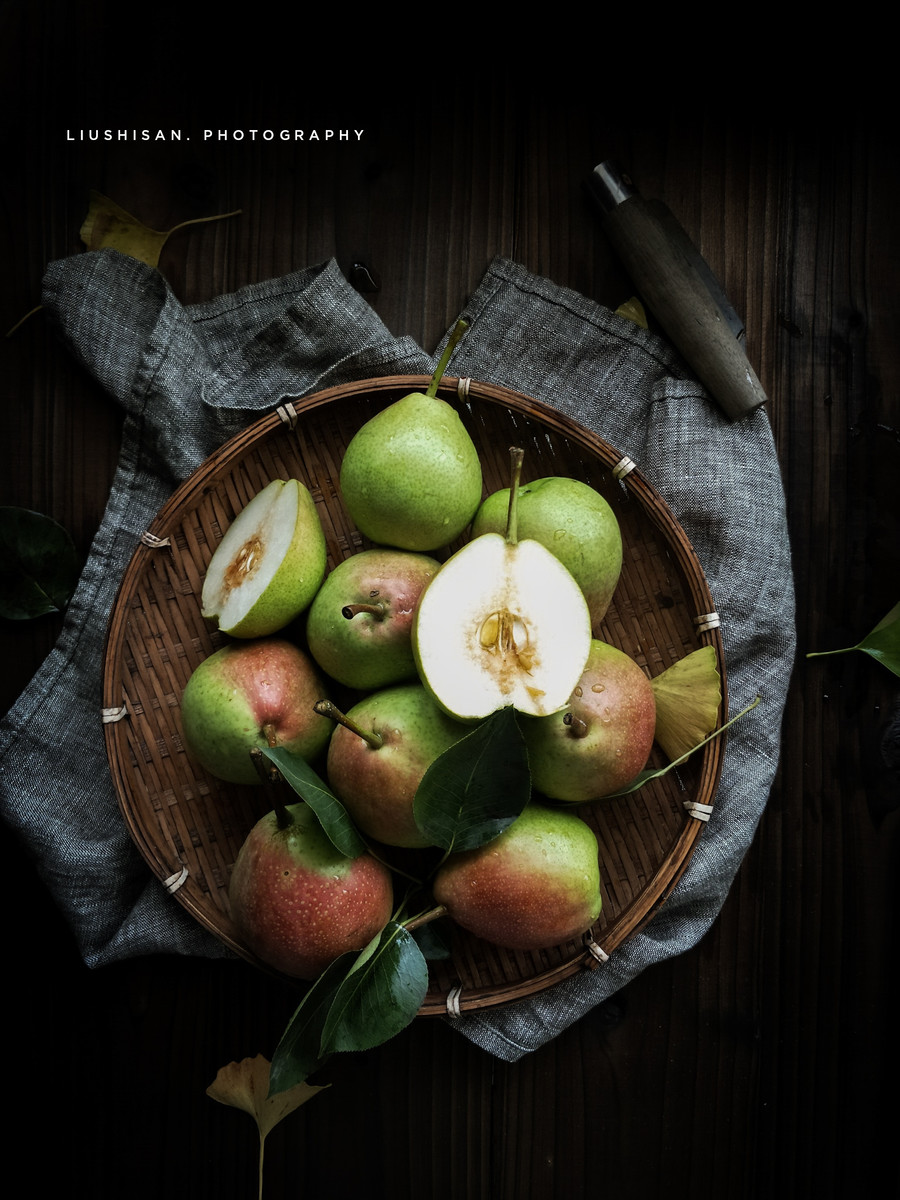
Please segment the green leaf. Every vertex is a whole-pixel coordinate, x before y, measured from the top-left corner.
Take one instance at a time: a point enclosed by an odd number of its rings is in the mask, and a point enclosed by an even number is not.
[[[452,934],[449,921],[441,920],[435,920],[415,928],[411,932],[424,957],[429,961],[446,961],[452,957]]]
[[[897,603],[867,636],[855,645],[831,651],[810,652],[805,656],[809,658],[850,652],[857,650],[868,654],[878,661],[894,674],[900,676],[900,603]]]
[[[454,852],[478,847],[498,836],[522,812],[530,797],[531,785],[526,748],[513,708],[507,707],[497,711],[480,723],[474,730],[441,754],[430,766],[419,785],[414,802],[414,813],[417,826],[433,845]]]
[[[761,699],[758,695],[753,702],[711,734],[689,750],[660,769],[651,769],[642,771],[630,784],[623,788],[599,798],[600,803],[605,800],[630,794],[638,790],[647,783],[652,780],[663,776],[671,770],[684,762],[699,749],[716,738],[743,716],[758,705]]]
[[[428,966],[413,936],[401,924],[391,921],[359,956],[333,999],[322,1036],[321,1052],[368,1050],[383,1043],[409,1025],[419,1010],[428,988]]]
[[[275,765],[284,779],[315,813],[325,833],[336,849],[348,857],[356,858],[365,851],[366,845],[343,805],[306,761],[281,747],[263,748],[263,752]]]
[[[859,644],[858,648],[879,661],[896,675],[900,676],[900,604],[899,602]]]
[[[392,921],[358,954],[345,954],[329,966],[309,989],[291,1019],[273,1055],[270,1078],[270,1096],[301,1084],[334,1052],[370,1049],[381,1044],[410,1024],[420,1008],[428,987],[428,966],[413,937],[402,925]]]
[[[292,1017],[279,1042],[272,1059],[269,1092],[270,1096],[287,1090],[303,1082],[324,1062],[328,1055],[321,1052],[322,1033],[334,998],[356,960],[357,954],[349,953],[340,957],[323,972],[307,992]]]
[[[69,534],[56,522],[47,516],[22,508],[0,506],[0,615],[6,619],[25,620],[62,610],[68,602],[76,586],[79,570],[78,556]]]

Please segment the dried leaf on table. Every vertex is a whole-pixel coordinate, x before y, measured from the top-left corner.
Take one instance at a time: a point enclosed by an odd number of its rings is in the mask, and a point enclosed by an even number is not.
[[[286,1116],[324,1089],[303,1083],[269,1098],[270,1063],[263,1055],[234,1062],[220,1069],[215,1080],[207,1089],[207,1095],[218,1102],[241,1109],[253,1117],[263,1138]]]
[[[625,301],[615,310],[617,315],[631,320],[640,327],[644,329],[649,328],[645,310],[641,302],[636,297],[632,297]]]
[[[238,214],[240,210],[191,220],[183,222],[166,231],[153,230],[113,201],[99,192],[91,190],[89,209],[80,230],[81,240],[89,250],[111,248],[139,260],[152,267],[157,267],[163,247],[172,233],[187,226],[226,218]]]
[[[263,1196],[263,1174],[265,1138],[278,1123],[325,1088],[301,1083],[269,1098],[270,1074],[270,1063],[264,1056],[258,1055],[220,1068],[214,1081],[207,1089],[207,1095],[217,1102],[243,1110],[253,1118],[259,1131],[259,1198]]]

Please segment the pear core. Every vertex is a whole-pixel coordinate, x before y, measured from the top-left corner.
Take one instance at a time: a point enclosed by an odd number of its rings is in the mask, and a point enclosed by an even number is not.
[[[498,534],[488,533],[467,544],[443,566],[421,596],[412,640],[420,675],[439,704],[454,717],[477,720],[508,704],[530,715],[545,715],[562,709],[578,681],[591,647],[590,617],[584,597],[571,575],[548,550],[532,539],[510,544]]]

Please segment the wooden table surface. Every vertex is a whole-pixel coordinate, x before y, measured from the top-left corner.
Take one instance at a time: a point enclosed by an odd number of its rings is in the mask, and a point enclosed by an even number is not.
[[[612,103],[573,89],[517,88],[502,82],[390,91],[374,80],[341,100],[262,76],[238,91],[198,85],[191,40],[150,21],[140,40],[141,71],[121,48],[112,4],[4,6],[4,332],[37,303],[44,264],[81,250],[77,233],[94,187],[156,228],[239,208],[241,216],[181,231],[168,241],[159,266],[181,300],[195,302],[335,256],[345,273],[360,259],[381,276],[371,302],[391,331],[433,349],[497,253],[614,308],[633,292],[581,187],[585,173],[602,158],[619,158],[646,194],[666,201],[699,246],[747,323],[747,350],[766,391],[785,483],[797,583],[799,652],[786,708],[780,772],[760,828],[717,923],[695,950],[647,972],[546,1047],[515,1064],[498,1063],[439,1020],[420,1020],[379,1050],[334,1060],[331,1087],[272,1133],[267,1148],[267,1196],[538,1199],[546,1197],[850,1197],[897,1178],[894,1133],[897,1026],[887,985],[897,953],[898,774],[882,745],[900,690],[896,677],[860,653],[807,662],[805,652],[854,644],[898,601],[897,493],[899,461],[897,137],[870,109],[810,113],[787,102],[767,118],[749,111],[717,117],[694,105]],[[6,1122],[9,1159],[38,1130],[44,1148],[22,1163],[38,1195],[225,1198],[255,1196],[256,1133],[245,1115],[212,1103],[204,1091],[225,1062],[271,1051],[294,1003],[283,987],[240,962],[147,958],[89,972],[22,848],[3,830],[11,1122]],[[117,457],[122,418],[115,404],[69,360],[38,312],[2,343],[4,465],[0,501],[44,511],[64,523],[84,555],[101,518]],[[5,711],[57,637],[58,619],[1,627]],[[202,140],[202,129],[362,128],[361,141]],[[67,141],[66,130],[183,128],[189,142]]]

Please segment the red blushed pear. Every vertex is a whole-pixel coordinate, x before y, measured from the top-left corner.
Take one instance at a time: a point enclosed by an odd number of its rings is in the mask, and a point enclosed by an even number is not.
[[[342,953],[362,950],[390,919],[393,901],[390,871],[368,853],[350,859],[335,849],[307,804],[298,803],[270,812],[255,825],[238,853],[230,879],[229,894],[232,916],[239,933],[250,950],[273,968],[298,979],[313,980]]]
[[[254,748],[279,747],[310,761],[325,750],[333,726],[314,711],[313,705],[322,697],[324,684],[313,662],[301,649],[282,639],[272,638],[228,644],[205,659],[192,674],[182,696],[181,713],[183,733],[188,752],[212,775],[231,783],[259,784],[261,780],[249,754]]]
[[[329,703],[317,705],[317,711],[337,721],[329,744],[326,770],[330,785],[363,835],[388,845],[405,848],[421,848],[430,844],[416,825],[413,812],[414,796],[427,769],[440,754],[469,732],[468,728],[445,714],[420,683],[393,686],[369,695],[344,714]]]
[[[433,896],[455,922],[476,936],[501,947],[522,950],[537,950],[558,945],[589,930],[600,914],[601,902],[597,839],[588,825],[573,812],[530,803],[510,826],[494,840],[478,848],[450,856],[435,876]]]
[[[645,767],[651,751],[655,728],[655,700],[652,685],[636,662],[617,648],[593,640],[584,672],[566,707],[551,717],[523,720],[522,728],[528,750],[533,786],[550,799],[579,803],[599,799],[628,785]]]
[[[387,548],[374,548],[356,554],[338,564],[328,575],[308,611],[306,634],[310,652],[328,676],[347,686],[364,692],[416,677],[416,668],[410,640],[413,618],[421,592],[441,567],[438,561],[426,555]]]

